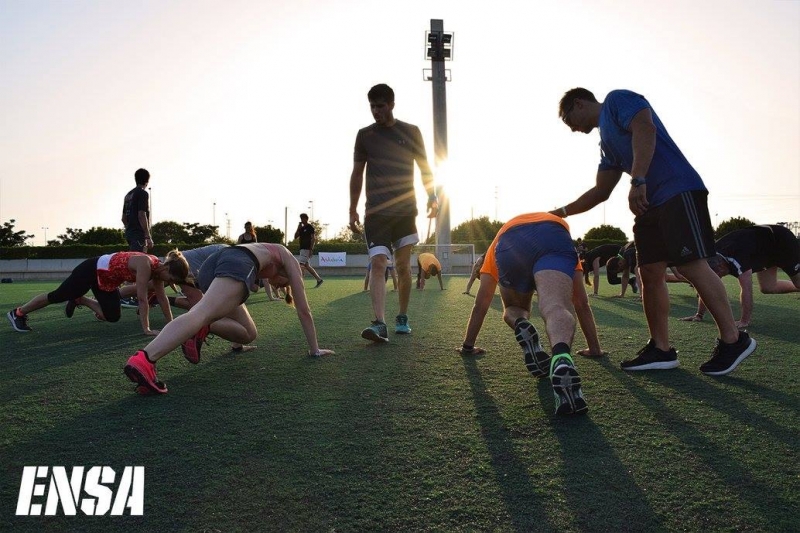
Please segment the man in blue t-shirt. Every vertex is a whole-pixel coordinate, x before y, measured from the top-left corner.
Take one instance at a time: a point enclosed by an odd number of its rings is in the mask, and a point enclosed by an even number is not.
[[[715,254],[713,231],[707,205],[707,191],[701,178],[682,153],[649,103],[643,96],[627,90],[615,90],[608,94],[604,102],[600,102],[585,88],[576,88],[565,93],[559,104],[559,116],[571,130],[588,134],[596,127],[600,133],[601,158],[594,186],[574,201],[552,212],[563,217],[588,211],[608,198],[624,172],[632,177],[628,198],[630,210],[636,215],[634,229],[645,314],[651,338],[632,360],[622,362],[621,367],[628,371],[676,368],[679,364],[675,349],[670,346],[668,332],[669,294],[666,287],[666,266],[674,266],[696,288],[715,320],[719,331],[719,339],[710,359],[699,368],[707,375],[724,375],[734,370],[755,349],[756,341],[737,329],[724,286],[705,260]]]

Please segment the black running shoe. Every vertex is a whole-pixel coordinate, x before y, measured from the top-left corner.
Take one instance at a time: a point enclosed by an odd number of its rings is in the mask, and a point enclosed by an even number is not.
[[[16,309],[12,309],[12,310],[8,312],[6,316],[14,329],[19,332],[29,332],[33,329],[29,327],[27,323],[27,313],[19,317],[16,313]]]
[[[674,348],[670,348],[669,351],[663,351],[655,347],[654,341],[651,338],[648,343],[637,353],[637,357],[631,360],[621,362],[621,369],[628,371],[655,370],[671,369],[679,366],[679,362],[677,358],[677,353]]]
[[[637,278],[635,277],[631,277],[629,281],[629,283],[634,294],[638,293],[638,287]]]
[[[524,360],[527,369],[533,376],[541,378],[549,376],[550,368],[551,356],[544,351],[539,341],[538,333],[535,327],[527,320],[521,320],[516,325],[514,329],[516,339],[518,343],[523,350]]]
[[[707,375],[716,376],[726,375],[731,372],[746,358],[756,349],[756,341],[749,337],[748,333],[744,332],[740,332],[737,342],[730,344],[725,343],[718,339],[715,347],[712,353],[712,358],[700,366],[700,371]]]
[[[581,387],[581,379],[576,369],[565,358],[557,361],[551,379],[555,400],[555,412],[557,416],[580,415],[585,414],[588,410],[588,406],[582,394]]]
[[[385,323],[376,320],[372,322],[370,326],[361,332],[361,337],[374,342],[389,342],[387,327]]]

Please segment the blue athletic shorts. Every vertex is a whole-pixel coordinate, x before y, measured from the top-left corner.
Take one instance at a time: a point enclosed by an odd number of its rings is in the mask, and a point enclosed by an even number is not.
[[[500,285],[522,293],[529,293],[536,289],[534,273],[545,270],[555,270],[563,273],[572,278],[578,262],[578,257],[570,234],[562,225],[555,222],[538,222],[515,226],[501,235],[495,249],[495,258],[497,265]]]
[[[244,303],[250,295],[250,288],[253,284],[258,270],[257,260],[247,249],[234,247],[228,247],[215,252],[205,260],[200,268],[198,283],[200,289],[204,294],[216,277],[227,277],[242,282],[242,295],[240,303]]]

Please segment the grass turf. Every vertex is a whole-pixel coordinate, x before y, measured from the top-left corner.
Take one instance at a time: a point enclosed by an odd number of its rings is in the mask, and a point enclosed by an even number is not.
[[[337,350],[336,356],[310,359],[294,309],[256,293],[247,304],[260,330],[256,351],[235,355],[221,338],[204,347],[201,364],[193,367],[176,350],[158,363],[159,376],[171,390],[165,397],[139,397],[121,371],[127,357],[146,344],[134,310],[124,310],[119,324],[98,323],[87,309],[78,309],[73,320],[65,319],[62,304],[31,314],[32,334],[18,334],[7,323],[0,331],[0,529],[21,531],[558,531],[796,531],[800,513],[799,412],[800,300],[797,295],[757,295],[751,335],[759,342],[758,350],[730,376],[710,379],[696,369],[710,355],[716,332],[713,322],[684,323],[675,319],[694,313],[695,300],[688,286],[673,285],[670,330],[682,364],[678,370],[625,374],[618,367],[648,340],[639,300],[609,298],[618,288],[602,285],[600,297],[591,300],[607,359],[576,359],[591,412],[577,419],[554,419],[551,387],[527,375],[511,331],[501,320],[502,307],[497,295],[478,341],[489,353],[477,358],[456,355],[473,300],[462,293],[466,277],[446,278],[446,292],[432,286],[412,293],[409,313],[412,336],[396,336],[390,324],[390,344],[373,345],[358,336],[371,319],[368,293],[361,292],[363,278],[330,278],[318,290],[307,284],[321,346]],[[146,466],[144,517],[64,517],[14,517],[22,469],[24,465],[111,466],[119,473],[126,464]],[[17,283],[0,288],[0,309],[4,312],[55,286],[51,283]],[[387,317],[397,312],[397,293],[388,293]],[[733,301],[738,293],[734,279],[725,279]],[[155,328],[163,322],[155,308],[150,316]],[[585,347],[579,330],[573,349]],[[535,310],[533,324],[544,330]]]

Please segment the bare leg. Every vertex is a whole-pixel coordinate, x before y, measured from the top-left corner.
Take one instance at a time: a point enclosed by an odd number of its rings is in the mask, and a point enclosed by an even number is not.
[[[720,339],[726,343],[735,343],[739,338],[739,331],[735,323],[726,290],[722,281],[710,267],[705,259],[699,259],[678,267],[680,274],[687,278],[695,288],[717,324]]]
[[[669,295],[666,284],[666,262],[659,262],[640,266],[642,298],[643,307],[650,335],[658,349],[665,351],[670,350],[668,329],[669,301]]]
[[[573,279],[561,272],[553,270],[543,270],[535,274],[536,283],[538,294],[539,310],[545,322],[548,337],[552,347],[561,342],[571,347],[574,336],[576,321],[572,311],[572,301]]]
[[[412,245],[402,247],[395,251],[395,267],[397,272],[398,282],[399,304],[399,314],[406,314],[407,312],[412,287],[411,260],[411,255]],[[385,292],[385,282],[381,290]]]
[[[382,253],[371,258],[371,265],[369,285],[370,295],[375,319],[381,322],[386,322],[385,317],[385,287],[386,283],[384,277],[384,272],[387,266],[388,258]]]

